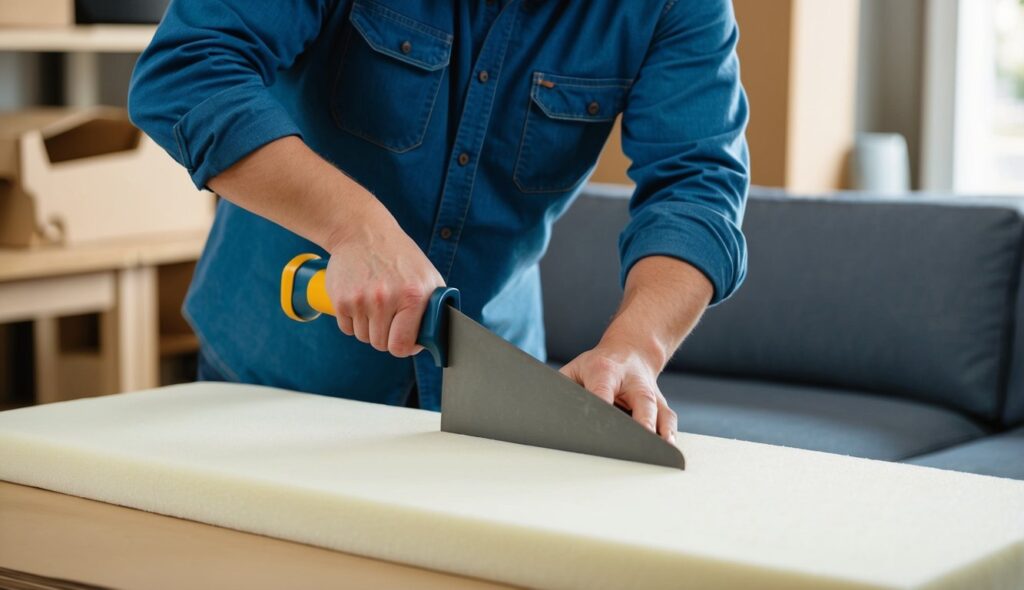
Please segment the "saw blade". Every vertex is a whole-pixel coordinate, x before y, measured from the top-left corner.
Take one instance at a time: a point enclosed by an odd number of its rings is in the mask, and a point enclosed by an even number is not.
[[[443,372],[441,429],[448,432],[534,446],[683,469],[684,457],[679,449],[646,429],[622,411],[587,391],[570,379],[507,342],[454,308],[449,310],[448,365]]]

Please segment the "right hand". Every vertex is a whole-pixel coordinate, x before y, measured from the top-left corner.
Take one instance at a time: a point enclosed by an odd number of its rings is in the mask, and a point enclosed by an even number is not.
[[[326,288],[335,308],[338,325],[341,331],[379,350],[401,358],[418,353],[423,348],[416,344],[420,323],[431,295],[436,288],[444,285],[443,278],[415,243],[402,229],[387,210],[379,205],[351,220],[339,234],[329,250],[330,256],[326,273]]]

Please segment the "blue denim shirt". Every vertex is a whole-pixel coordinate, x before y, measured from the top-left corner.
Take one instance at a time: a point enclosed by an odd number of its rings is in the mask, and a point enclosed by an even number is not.
[[[175,0],[135,70],[128,104],[134,122],[186,167],[198,188],[262,144],[294,134],[377,196],[450,284],[461,289],[464,312],[538,358],[545,357],[537,263],[546,248],[552,223],[568,207],[592,169],[617,115],[622,115],[622,141],[636,188],[631,204],[631,220],[620,236],[622,276],[642,257],[664,254],[690,262],[712,281],[715,303],[729,296],[744,279],[746,246],[739,227],[748,186],[748,158],[744,134],[748,113],[735,50],[738,34],[730,0],[457,0],[438,2],[419,0]],[[417,381],[422,407],[439,407],[440,374],[424,353],[413,359],[396,359],[342,334],[330,317],[302,326],[286,318],[278,306],[280,269],[295,254],[319,249],[273,223],[222,200],[184,308],[213,363],[226,378],[399,405]]]

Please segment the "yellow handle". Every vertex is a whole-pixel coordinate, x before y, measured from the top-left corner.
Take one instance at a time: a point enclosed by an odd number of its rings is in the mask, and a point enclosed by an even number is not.
[[[314,254],[297,255],[285,266],[282,272],[280,299],[282,310],[290,318],[297,321],[311,321],[322,313],[334,316],[335,312],[326,290],[326,261]]]
[[[336,315],[326,289],[326,275],[327,261],[314,254],[302,254],[292,259],[283,269],[281,283],[281,306],[286,315],[293,320],[305,322],[315,319],[321,314]],[[450,306],[459,309],[461,295],[457,289],[443,286],[435,289],[430,297],[418,331],[417,343],[429,351],[437,367],[447,367],[447,330],[448,320],[447,311]]]

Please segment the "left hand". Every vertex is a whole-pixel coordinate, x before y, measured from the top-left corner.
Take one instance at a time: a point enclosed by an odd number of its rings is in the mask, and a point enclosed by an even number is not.
[[[677,415],[668,405],[657,385],[658,370],[628,345],[601,343],[595,348],[583,353],[562,368],[561,372],[594,394],[608,402],[630,411],[634,419],[649,430],[658,434],[668,442],[674,443],[677,429]]]

